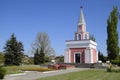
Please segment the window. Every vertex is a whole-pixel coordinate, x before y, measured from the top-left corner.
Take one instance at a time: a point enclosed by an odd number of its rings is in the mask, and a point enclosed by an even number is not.
[[[88,39],[88,35],[86,33],[85,35],[85,39]]]
[[[78,35],[78,40],[81,40],[81,34]]]

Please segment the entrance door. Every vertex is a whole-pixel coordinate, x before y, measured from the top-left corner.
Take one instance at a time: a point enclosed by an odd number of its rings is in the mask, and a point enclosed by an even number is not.
[[[80,63],[80,53],[76,53],[75,56],[75,63]]]

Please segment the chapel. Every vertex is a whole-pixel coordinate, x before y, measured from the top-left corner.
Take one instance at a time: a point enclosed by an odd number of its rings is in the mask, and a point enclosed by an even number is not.
[[[76,30],[74,37],[76,37],[72,40],[66,40],[65,45],[66,43],[66,47],[64,57],[64,63],[97,63],[98,59],[97,43],[94,41],[90,39],[89,31],[88,33],[86,30],[86,23],[84,18],[83,9],[81,6],[80,10],[80,14],[77,26],[77,32]]]

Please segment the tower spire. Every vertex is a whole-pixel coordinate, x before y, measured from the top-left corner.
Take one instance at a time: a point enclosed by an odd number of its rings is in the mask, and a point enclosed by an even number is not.
[[[80,10],[80,15],[78,23],[78,25],[86,25],[83,12],[82,10],[83,8],[81,5]]]

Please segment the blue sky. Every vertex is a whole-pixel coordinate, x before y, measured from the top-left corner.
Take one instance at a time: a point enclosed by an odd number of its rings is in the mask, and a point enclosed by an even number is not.
[[[49,35],[51,43],[51,46],[55,49],[56,53],[56,55],[62,55],[64,54],[65,46],[65,40],[73,40],[74,38],[74,33],[76,32],[77,28],[77,24],[80,12],[80,8],[81,4],[83,7],[83,11],[86,23],[87,30],[90,34],[94,34],[95,37],[98,44],[97,48],[103,53],[106,55],[106,41],[107,35],[106,33],[107,19],[109,15],[113,8],[113,5],[117,5],[118,6],[120,12],[120,0],[0,0],[0,51],[3,51],[3,47],[4,47],[6,42],[10,37],[12,33],[14,33],[18,40],[23,42],[25,51],[25,54],[31,55],[30,53],[31,49],[31,45],[34,41],[38,32],[45,32]],[[119,31],[120,29],[120,20],[119,22]],[[120,36],[120,31],[119,34]]]

